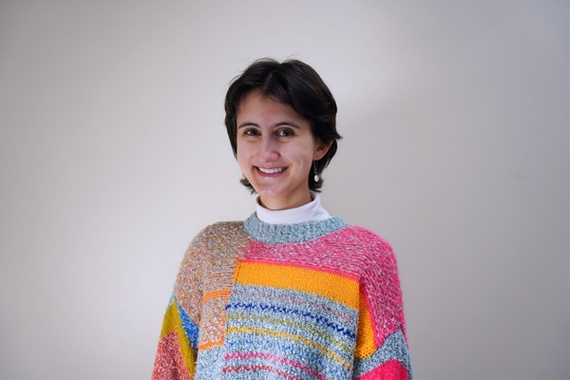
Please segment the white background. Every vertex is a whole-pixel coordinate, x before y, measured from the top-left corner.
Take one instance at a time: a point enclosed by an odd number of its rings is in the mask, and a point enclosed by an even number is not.
[[[182,254],[192,237],[210,222],[247,218],[255,200],[237,183],[241,176],[225,134],[223,100],[229,81],[257,57],[296,57],[312,65],[330,87],[339,105],[338,128],[343,137],[338,154],[324,174],[323,203],[330,213],[375,231],[392,243],[399,261],[413,366],[417,379],[569,379],[569,1],[340,1],[336,0],[238,1],[4,1],[0,5],[0,379],[149,379],[162,320]]]

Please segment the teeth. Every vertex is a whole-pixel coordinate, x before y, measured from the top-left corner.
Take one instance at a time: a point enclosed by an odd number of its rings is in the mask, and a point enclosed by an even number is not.
[[[285,169],[283,168],[279,168],[267,169],[259,167],[258,169],[263,173],[272,174],[276,173],[281,172]]]

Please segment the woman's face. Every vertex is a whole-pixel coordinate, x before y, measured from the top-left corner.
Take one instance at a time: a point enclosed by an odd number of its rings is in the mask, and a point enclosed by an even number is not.
[[[310,122],[297,113],[289,106],[261,96],[258,91],[252,91],[240,105],[236,120],[237,130],[237,157],[238,163],[244,175],[259,195],[261,204],[268,209],[279,210],[298,207],[311,201],[308,180],[308,175],[312,168],[313,161],[321,159],[327,152],[328,146],[316,140],[312,133]]]

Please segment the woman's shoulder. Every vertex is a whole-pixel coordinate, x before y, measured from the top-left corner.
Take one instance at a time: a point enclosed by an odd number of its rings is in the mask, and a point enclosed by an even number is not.
[[[204,249],[208,251],[217,248],[227,247],[233,245],[238,244],[247,240],[247,236],[243,227],[244,221],[223,221],[210,224],[203,229],[191,240],[190,249]]]
[[[391,249],[390,244],[382,237],[376,233],[364,227],[352,224],[350,224],[341,231],[343,236],[347,238],[347,240],[353,244],[358,245],[376,245]]]
[[[197,235],[197,237],[204,236],[214,236],[226,233],[227,232],[232,232],[238,230],[242,230],[244,222],[242,221],[221,221],[209,225],[202,229]]]
[[[243,233],[243,229],[244,221],[221,221],[208,225],[204,228],[197,234],[193,240],[198,240],[222,238],[226,238],[229,236],[235,235],[237,233]]]
[[[350,225],[342,230],[342,239],[339,243],[342,247],[344,254],[350,260],[354,260],[361,264],[364,272],[371,276],[375,276],[381,274],[394,273],[398,273],[397,260],[391,245],[382,237],[369,229],[355,225]]]

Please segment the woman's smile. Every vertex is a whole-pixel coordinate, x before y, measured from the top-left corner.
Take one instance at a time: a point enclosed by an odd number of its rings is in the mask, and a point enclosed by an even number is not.
[[[277,174],[282,172],[287,169],[282,167],[280,168],[267,168],[257,167],[257,169],[261,172],[265,174]]]

